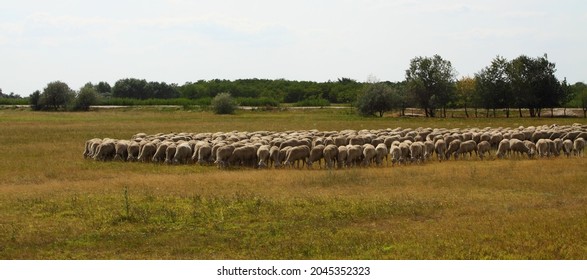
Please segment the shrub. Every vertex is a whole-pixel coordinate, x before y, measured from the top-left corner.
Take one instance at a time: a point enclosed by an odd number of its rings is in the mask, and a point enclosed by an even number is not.
[[[319,107],[330,106],[330,102],[328,100],[321,98],[317,98],[313,97],[311,98],[305,99],[298,102],[293,105],[296,107]]]
[[[212,100],[211,107],[212,105],[212,110],[217,114],[231,114],[235,111],[237,106],[235,101],[229,93],[219,93],[219,94],[215,96]]]
[[[280,103],[276,100],[272,98],[264,97],[255,98],[249,97],[244,97],[242,98],[237,98],[237,101],[240,106],[262,107],[264,106],[267,107],[278,107]]]
[[[88,111],[89,110],[91,105],[95,105],[97,102],[98,91],[90,84],[88,84],[83,87],[80,90],[76,97],[73,109],[76,110]]]
[[[363,92],[358,96],[356,106],[360,114],[364,116],[371,116],[378,112],[379,117],[383,116],[384,112],[388,111],[392,109],[393,92],[390,87],[382,83],[374,83],[366,86]]]

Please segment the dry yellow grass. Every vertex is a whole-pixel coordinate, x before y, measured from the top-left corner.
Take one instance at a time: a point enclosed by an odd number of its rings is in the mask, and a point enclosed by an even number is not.
[[[5,110],[0,112],[0,203],[0,258],[7,259],[421,259],[587,259],[587,160],[583,158],[562,158],[538,160],[516,159],[486,161],[472,160],[427,163],[423,165],[345,170],[219,170],[214,167],[174,166],[84,160],[81,156],[84,140],[95,137],[127,138],[137,132],[260,130],[316,129],[328,130],[397,127],[474,127],[549,124],[550,119],[534,120],[527,119],[495,120],[362,119],[344,113],[328,112],[266,112],[240,113],[235,116],[219,117],[203,112],[140,110],[119,110],[84,113],[40,113]],[[557,124],[574,123],[581,119],[555,119]],[[268,125],[269,120],[280,120]]]

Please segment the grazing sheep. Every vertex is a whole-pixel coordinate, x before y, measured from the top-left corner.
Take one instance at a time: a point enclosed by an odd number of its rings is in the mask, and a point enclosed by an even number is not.
[[[321,159],[324,158],[324,154],[323,154],[325,147],[323,144],[318,144],[311,149],[310,154],[307,161],[308,168],[312,168],[312,164],[317,161],[318,161],[318,165],[321,170]]]
[[[491,143],[487,141],[481,141],[481,142],[477,144],[477,150],[478,156],[482,159],[484,159],[485,154],[489,155],[490,157],[491,147]]]
[[[188,142],[184,142],[178,145],[177,145],[175,154],[173,158],[173,164],[185,164],[190,162],[192,153],[192,150]]]
[[[539,139],[536,143],[537,151],[539,156],[541,157],[545,157],[549,156],[549,144],[547,139]]]
[[[435,148],[435,145],[433,141],[430,141],[428,140],[424,142],[424,158],[425,160],[429,160],[432,156],[434,152]]]
[[[94,145],[97,147],[102,141],[102,139],[98,138],[92,138],[94,139],[87,140],[85,144],[85,148],[83,154],[83,156],[84,158],[93,157],[94,151]]]
[[[376,156],[377,156],[377,152],[375,148],[376,147],[371,144],[364,144],[363,147],[363,161],[362,165],[365,166],[370,166],[371,162],[374,161]]]
[[[149,162],[152,158],[156,151],[157,147],[156,143],[152,142],[147,142],[149,143],[146,143],[140,147],[140,152],[138,157],[137,160],[141,162]]]
[[[440,163],[443,159],[446,159],[446,154],[447,146],[445,141],[443,140],[445,139],[439,139],[435,142],[434,147],[434,149],[437,155],[437,157]]]
[[[365,139],[363,137],[359,136],[354,136],[349,139],[349,145],[364,145],[365,143]]]
[[[573,151],[573,141],[569,139],[567,139],[562,142],[563,150],[564,154],[568,157],[570,157],[570,156]]]
[[[493,147],[497,148],[499,144],[504,138],[502,134],[500,133],[493,133],[495,134],[491,134],[490,141],[488,141],[491,145],[491,147]]]
[[[502,158],[509,154],[510,148],[510,140],[508,139],[503,139],[499,144],[496,153],[496,157],[501,159]]]
[[[346,137],[344,136],[337,136],[339,137],[334,137],[334,142],[337,147],[344,146],[348,145],[348,141]]]
[[[338,148],[335,144],[330,144],[326,146],[325,147],[323,151],[323,155],[325,162],[326,167],[330,169],[334,168],[334,164],[337,160],[338,154]]]
[[[192,157],[192,161],[197,163],[201,165],[209,164],[211,162],[212,154],[212,147],[209,143],[203,142],[198,148],[196,144],[196,146],[198,149],[197,153],[194,150],[194,154],[198,154],[196,159],[193,159],[193,157]]]
[[[454,155],[456,160],[456,152],[459,150],[461,142],[459,139],[456,139],[454,140],[448,144],[448,147],[446,151],[446,158],[448,161],[453,153]]]
[[[166,150],[169,144],[173,143],[174,142],[162,141],[158,146],[154,155],[153,156],[151,161],[154,162],[164,162],[166,157]]]
[[[461,155],[463,155],[463,159],[468,152],[470,159],[472,156],[473,151],[476,155],[477,153],[477,144],[476,142],[472,140],[468,140],[460,143],[459,148],[455,153],[455,161]]]
[[[94,161],[95,160],[99,160],[104,161],[113,159],[115,155],[116,147],[115,149],[116,141],[113,139],[107,139],[102,142],[102,143],[98,145],[97,150],[93,156]]]
[[[375,159],[377,166],[381,166],[383,161],[384,159],[385,161],[387,166],[388,162],[387,160],[388,156],[388,149],[385,143],[380,143],[375,147],[376,153],[376,157]]]
[[[229,160],[230,164],[235,165],[250,166],[254,166],[257,162],[257,160],[256,155],[257,155],[255,146],[250,145],[246,145],[244,146],[235,148]]]
[[[400,164],[401,162],[402,153],[401,148],[397,145],[392,145],[390,150],[390,154],[391,158],[392,166],[396,164]]]
[[[164,163],[167,164],[171,164],[173,163],[173,159],[175,155],[177,149],[177,145],[174,143],[169,143],[171,144],[167,145],[167,149],[165,151],[165,159]]]
[[[277,159],[274,163],[274,167],[282,167],[285,160],[290,149],[294,147],[290,146],[287,146],[282,149],[280,149],[277,155]]]
[[[293,167],[294,163],[298,161],[298,167],[297,165],[298,169],[300,160],[302,163],[306,162],[310,155],[310,148],[305,145],[301,145],[303,146],[299,146],[293,147],[287,151],[285,160],[284,165],[287,166]]]
[[[554,156],[559,156],[561,152],[563,147],[562,146],[562,142],[563,142],[560,138],[556,138],[553,140],[552,141],[554,145],[554,150],[553,152]]]
[[[114,160],[126,161],[128,156],[128,147],[130,143],[130,141],[126,140],[120,140],[116,142],[115,149],[115,153]]]
[[[257,157],[259,161],[258,162],[257,167],[260,168],[264,168],[268,167],[268,163],[270,154],[270,149],[269,145],[261,145],[257,150]]]
[[[197,162],[199,158],[199,151],[201,146],[206,145],[210,145],[208,142],[200,140],[195,143],[195,145],[191,146],[193,151],[191,159],[192,159],[192,162]]]
[[[131,141],[128,146],[127,149],[127,161],[132,162],[136,161],[139,155],[140,148],[139,143],[135,142],[136,141]]]
[[[217,164],[218,169],[219,168],[224,168],[228,167],[229,163],[229,160],[232,155],[233,151],[235,150],[235,146],[231,145],[225,145],[223,146],[219,146],[216,151],[216,157],[215,164]]]
[[[349,167],[356,166],[357,162],[360,162],[362,155],[362,146],[360,145],[353,145],[349,144],[347,147],[347,160],[346,165]]]
[[[573,147],[573,152],[575,156],[583,156],[585,144],[585,140],[582,138],[577,138],[574,140]]]
[[[414,142],[413,144],[409,146],[409,149],[411,157],[411,162],[422,163],[423,161],[423,154],[424,146],[422,142]]]
[[[531,157],[531,153],[530,149],[524,142],[517,139],[511,139],[510,142],[510,148],[511,152],[515,155],[520,155],[524,154],[528,156],[529,157]]]
[[[279,153],[279,147],[277,146],[271,146],[269,152],[269,165],[276,167],[278,167]]]
[[[344,167],[346,164],[348,157],[348,150],[347,146],[338,146],[337,161],[337,166],[339,169]]]
[[[531,158],[533,158],[537,152],[537,149],[535,143],[531,141],[527,140],[525,140],[524,143],[529,150],[528,155]]]
[[[406,163],[411,158],[410,156],[410,152],[409,148],[411,144],[409,141],[404,141],[399,144],[400,152],[400,156],[399,161],[402,163]]]
[[[85,141],[83,157],[97,160],[146,161],[173,163],[176,154],[184,150],[190,150],[189,158],[181,160],[176,159],[175,163],[197,162],[201,164],[215,162],[220,169],[231,164],[257,167],[282,166],[284,159],[290,158],[286,165],[291,166],[300,159],[293,160],[292,149],[308,151],[308,156],[300,163],[307,164],[310,169],[317,160],[320,164],[323,157],[327,168],[361,165],[370,165],[374,161],[378,167],[391,155],[392,164],[413,161],[422,162],[431,158],[436,151],[438,160],[449,159],[452,154],[457,159],[466,153],[476,152],[480,159],[484,159],[495,146],[497,158],[507,157],[511,153],[515,155],[524,154],[531,158],[538,154],[542,157],[558,156],[563,152],[568,158],[572,154],[582,156],[587,136],[587,125],[575,124],[571,125],[549,125],[509,128],[432,129],[428,128],[398,128],[331,131],[307,130],[278,132],[274,131],[197,133],[159,133],[152,135],[142,133],[134,134],[130,140],[103,139],[95,138]],[[220,155],[221,150],[228,155]],[[244,156],[244,151],[251,153]]]

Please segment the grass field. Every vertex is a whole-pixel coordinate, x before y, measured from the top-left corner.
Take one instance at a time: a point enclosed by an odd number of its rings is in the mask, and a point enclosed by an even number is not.
[[[76,113],[31,112],[23,109],[0,109],[0,259],[587,259],[587,162],[586,158],[479,160],[431,162],[425,165],[343,170],[219,170],[215,167],[177,166],[83,160],[82,153],[85,140],[95,137],[129,139],[134,133],[197,132],[314,129],[324,130],[433,127],[511,127],[535,125],[585,123],[585,119],[575,118],[512,119],[418,118],[361,118],[345,110],[307,110],[276,112],[240,112],[231,116],[217,116],[207,112],[192,112],[174,109],[143,109],[130,108]]]

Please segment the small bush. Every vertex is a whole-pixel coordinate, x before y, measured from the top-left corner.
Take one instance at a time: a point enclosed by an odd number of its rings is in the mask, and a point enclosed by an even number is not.
[[[26,105],[30,103],[29,98],[10,98],[0,97],[0,105]]]
[[[298,102],[293,105],[296,107],[321,107],[330,106],[330,102],[328,100],[321,98],[308,98],[310,99],[305,99]]]
[[[241,106],[262,107],[278,107],[280,103],[276,100],[271,98],[265,97],[254,98],[250,97],[244,97],[242,98],[237,98],[237,103]]]
[[[229,93],[219,93],[217,96],[212,99],[212,104],[211,104],[213,112],[217,114],[231,114],[235,111],[237,106],[235,101]]]
[[[98,99],[98,93],[94,87],[90,84],[81,88],[75,99],[73,107],[73,110],[80,111],[87,111],[91,108],[89,107],[96,104]]]

